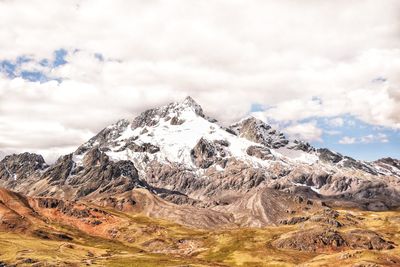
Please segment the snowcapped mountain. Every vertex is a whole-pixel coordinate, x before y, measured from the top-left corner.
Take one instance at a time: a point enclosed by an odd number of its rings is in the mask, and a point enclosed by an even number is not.
[[[248,117],[228,127],[221,126],[216,120],[206,116],[200,105],[195,102],[190,96],[183,101],[148,110],[131,120],[124,119],[105,128],[71,154],[60,157],[55,164],[48,166],[40,156],[32,154],[15,155],[7,157],[0,162],[0,186],[12,189],[30,195],[60,197],[68,199],[101,199],[103,203],[107,198],[128,192],[136,188],[141,188],[168,201],[176,204],[207,208],[220,212],[230,212],[237,218],[256,216],[252,210],[237,207],[253,206],[258,210],[257,217],[265,215],[275,202],[269,200],[268,196],[280,195],[284,204],[274,218],[268,215],[257,221],[257,225],[276,222],[284,213],[285,205],[302,209],[291,197],[298,196],[316,200],[315,205],[348,205],[374,210],[383,210],[399,206],[400,202],[400,166],[398,161],[393,159],[384,159],[374,162],[362,162],[326,149],[317,149],[305,142],[287,139],[282,133],[256,118]]]
[[[268,163],[255,155],[250,155],[247,151],[251,146],[259,147],[269,154],[271,154],[268,148],[263,147],[263,143],[270,144],[276,147],[283,146],[288,143],[283,134],[278,134],[267,125],[253,118],[247,119],[227,129],[219,125],[217,121],[204,116],[202,109],[192,98],[188,97],[181,103],[173,103],[163,107],[146,111],[132,121],[122,120],[106,128],[78,149],[75,153],[77,159],[89,149],[98,147],[114,160],[131,160],[136,163],[138,168],[144,170],[147,162],[156,161],[163,163],[175,163],[190,169],[206,169],[212,165],[219,168],[224,168],[222,160],[231,158],[235,158],[256,166],[263,166]],[[219,160],[218,164],[214,161],[205,168],[198,165],[194,159],[193,148],[197,145],[203,145],[209,149],[209,156]]]
[[[115,161],[122,160],[130,160],[137,164],[136,167],[143,171],[148,162],[155,161],[162,163],[175,163],[191,169],[207,169],[197,166],[192,149],[198,145],[203,145],[209,149],[210,157],[215,157],[218,161],[214,161],[206,168],[213,166],[220,169],[225,167],[220,162],[232,158],[251,164],[255,167],[264,167],[269,165],[273,159],[278,161],[294,163],[296,162],[312,164],[318,161],[318,152],[308,144],[297,140],[289,141],[284,135],[263,122],[252,117],[246,118],[226,128],[218,124],[216,120],[205,116],[202,109],[192,98],[188,97],[182,103],[172,103],[166,106],[146,111],[132,121],[122,120],[104,129],[97,135],[84,144],[74,153],[75,161],[79,164],[80,160],[87,150],[97,147]]]
[[[246,118],[226,128],[218,124],[216,120],[205,116],[201,107],[189,96],[182,103],[172,103],[166,106],[146,111],[132,121],[126,120],[121,120],[103,130],[97,135],[84,144],[74,153],[75,161],[79,164],[80,160],[87,150],[97,147],[108,155],[113,161],[124,160],[133,161],[138,169],[144,171],[148,163],[152,161],[168,164],[178,164],[186,168],[200,171],[211,167],[215,167],[220,170],[224,168],[224,162],[233,158],[256,167],[267,167],[274,162],[290,165],[305,164],[312,165],[333,171],[340,167],[360,170],[374,174],[388,174],[387,170],[380,168],[371,163],[358,161],[331,151],[327,149],[315,149],[310,144],[297,140],[288,140],[283,134],[260,120],[252,117]],[[203,146],[203,149],[207,149],[210,164],[199,166],[199,160],[194,160],[195,155],[193,149],[197,146]]]

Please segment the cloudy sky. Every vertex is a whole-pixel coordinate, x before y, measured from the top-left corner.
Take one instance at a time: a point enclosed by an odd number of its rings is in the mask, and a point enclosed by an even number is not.
[[[251,114],[278,127],[289,136],[306,140],[318,147],[327,147],[359,159],[371,160],[385,156],[400,157],[400,0],[307,0],[303,1],[291,0],[206,0],[202,1],[180,0],[108,0],[57,1],[53,0],[0,0],[0,156],[14,152],[30,151],[42,153],[48,161],[54,160],[58,155],[72,151],[99,130],[121,118],[132,118],[145,109],[181,99],[189,94],[200,103],[208,114],[227,124]]]

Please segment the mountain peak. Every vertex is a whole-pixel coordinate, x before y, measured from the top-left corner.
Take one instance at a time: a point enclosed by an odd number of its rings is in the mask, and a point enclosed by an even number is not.
[[[190,96],[187,96],[182,102],[178,103],[178,106],[186,108],[190,108],[191,109],[197,114],[201,116],[204,116],[203,110],[201,106]]]
[[[191,96],[187,96],[182,103],[187,103],[192,105],[195,104],[193,105],[198,105],[198,104]]]

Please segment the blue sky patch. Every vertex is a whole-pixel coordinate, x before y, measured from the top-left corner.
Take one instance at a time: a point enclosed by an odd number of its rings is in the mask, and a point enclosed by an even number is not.
[[[29,81],[34,82],[38,81],[42,83],[50,80],[44,73],[37,71],[21,71],[20,76],[22,78]]]
[[[33,82],[38,82],[43,83],[52,80],[61,81],[61,78],[57,77],[50,77],[47,72],[43,71],[43,68],[47,68],[49,70],[68,63],[65,58],[68,55],[68,51],[64,49],[59,49],[53,52],[53,58],[49,59],[45,58],[36,60],[28,56],[20,56],[13,60],[0,60],[0,73],[5,74],[7,78],[13,79],[19,77],[25,80]],[[38,65],[38,69],[24,69],[24,64],[29,62],[33,62]]]
[[[323,142],[311,142],[314,147],[326,147],[347,156],[362,160],[375,160],[384,157],[389,157],[400,158],[400,131],[385,127],[372,125],[362,121],[353,116],[347,114],[339,117],[331,117],[311,118],[300,121],[303,123],[309,121],[316,121],[318,127],[323,130],[322,138]]]
[[[95,53],[94,56],[95,58],[102,62],[104,61],[104,56],[100,53]]]
[[[68,52],[64,49],[59,49],[54,52],[54,54],[53,67],[55,67],[63,65],[67,63],[67,60],[66,62],[65,58],[68,54]]]
[[[4,61],[0,61],[0,72],[4,73],[8,78],[12,78],[11,79],[16,77],[15,72],[16,68],[16,64],[12,63],[11,61],[5,60]]]

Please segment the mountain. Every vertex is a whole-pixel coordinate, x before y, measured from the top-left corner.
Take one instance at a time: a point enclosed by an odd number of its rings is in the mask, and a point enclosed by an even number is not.
[[[42,156],[30,153],[9,155],[0,161],[0,187],[6,188],[0,191],[0,231],[13,231],[37,235],[38,226],[52,238],[59,240],[57,229],[49,229],[48,221],[60,224],[68,224],[90,235],[100,233],[101,238],[123,240],[130,239],[122,228],[117,227],[118,221],[123,221],[130,225],[131,215],[120,214],[139,214],[155,220],[165,220],[195,229],[233,229],[245,227],[280,227],[284,225],[298,225],[305,228],[321,224],[324,230],[307,232],[295,231],[272,242],[271,246],[281,249],[293,249],[303,251],[323,251],[366,247],[364,238],[354,239],[349,233],[341,231],[341,226],[362,227],[362,218],[351,217],[348,213],[335,215],[336,210],[358,210],[364,212],[398,210],[400,203],[400,160],[386,158],[372,162],[359,161],[324,148],[315,148],[306,142],[288,139],[285,135],[264,122],[252,117],[245,118],[227,127],[206,115],[201,106],[188,96],[184,101],[148,110],[133,119],[123,119],[105,128],[70,154],[62,156],[53,164],[46,164]],[[372,249],[388,249],[396,246],[373,230],[358,229],[353,235],[359,236],[366,235],[375,240]]]
[[[358,161],[327,149],[317,149],[302,141],[288,139],[281,133],[265,123],[252,117],[246,118],[228,127],[221,126],[216,120],[206,116],[202,107],[189,97],[182,102],[170,104],[162,107],[148,110],[131,120],[122,120],[105,128],[71,154],[60,157],[55,164],[48,166],[41,156],[27,153],[8,156],[0,162],[0,185],[28,195],[60,197],[68,199],[94,198],[127,192],[135,188],[144,188],[153,193],[177,204],[188,204],[205,207],[215,207],[223,199],[244,195],[255,188],[273,188],[285,192],[298,192],[323,199],[327,202],[345,201],[366,209],[388,209],[399,205],[400,171],[399,162],[392,159],[384,159],[374,162]]]

